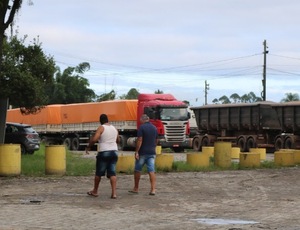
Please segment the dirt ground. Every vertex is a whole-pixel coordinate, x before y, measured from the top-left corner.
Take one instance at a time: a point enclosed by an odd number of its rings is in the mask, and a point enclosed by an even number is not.
[[[83,177],[60,177],[48,176],[39,178],[25,177],[12,178],[0,177],[0,230],[49,229],[164,229],[217,229],[236,230],[241,229],[245,230],[252,229],[300,229],[300,198],[299,194],[300,182],[300,169],[295,167],[276,169],[262,169],[208,172],[170,173],[157,173],[157,192],[155,196],[149,196],[149,182],[147,174],[142,175],[139,194],[128,194],[133,185],[133,175],[118,174],[117,190],[118,196],[117,200],[110,199],[110,186],[108,178],[102,179],[100,187],[100,197],[87,197],[86,192],[92,188],[93,176]]]

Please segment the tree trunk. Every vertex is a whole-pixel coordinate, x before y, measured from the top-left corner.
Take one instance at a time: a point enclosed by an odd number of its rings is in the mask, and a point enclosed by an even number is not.
[[[0,98],[0,144],[3,144],[5,139],[5,131],[6,121],[6,117],[8,105],[8,99]]]

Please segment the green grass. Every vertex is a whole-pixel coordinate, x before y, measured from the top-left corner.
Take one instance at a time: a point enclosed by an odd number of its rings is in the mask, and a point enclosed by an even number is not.
[[[66,153],[66,174],[64,175],[71,176],[85,176],[93,174],[95,169],[95,160],[91,158],[84,158],[79,154],[73,154],[68,151]],[[21,175],[30,176],[45,176],[45,146],[41,144],[41,148],[32,155],[21,155]]]
[[[68,150],[66,153],[66,176],[85,176],[94,175],[95,169],[95,158],[85,158],[80,154],[70,153]],[[45,147],[43,144],[40,149],[40,150],[31,155],[21,155],[21,175],[30,176],[45,176]],[[232,170],[250,170],[253,168],[241,168],[238,162],[232,162],[230,166],[226,169],[214,166],[214,158],[211,156],[208,167],[198,167],[192,166],[188,164],[184,161],[177,161],[173,163],[171,168],[160,168],[156,167],[156,170],[158,173],[163,172],[207,172],[211,171]],[[273,161],[262,161],[259,168],[278,168]],[[133,169],[129,169],[125,174],[133,174]],[[143,173],[146,173],[146,167],[143,168]]]

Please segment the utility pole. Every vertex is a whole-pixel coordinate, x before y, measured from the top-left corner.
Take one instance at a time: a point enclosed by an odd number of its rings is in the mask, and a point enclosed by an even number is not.
[[[208,85],[206,79],[205,82],[205,92],[204,90],[205,94],[205,105],[207,105],[207,96],[209,88],[209,83]]]
[[[264,53],[263,51],[264,57],[263,73],[263,81],[262,79],[263,90],[261,94],[263,102],[264,101],[266,101],[266,54],[270,51],[267,51],[267,43],[265,39],[263,43],[264,49]]]

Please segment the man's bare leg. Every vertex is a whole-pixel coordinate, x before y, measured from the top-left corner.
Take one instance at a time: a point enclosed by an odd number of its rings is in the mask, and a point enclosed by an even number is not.
[[[133,190],[134,192],[138,192],[139,188],[139,183],[141,175],[141,172],[135,171],[134,174],[134,186]]]
[[[151,188],[150,194],[152,195],[155,194],[156,190],[156,177],[155,172],[149,172],[149,176],[150,180]]]
[[[117,197],[116,192],[116,184],[117,180],[116,176],[110,176],[111,190],[112,188],[111,198],[114,199]]]

